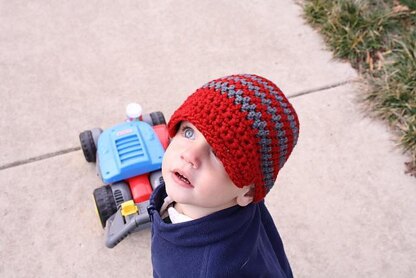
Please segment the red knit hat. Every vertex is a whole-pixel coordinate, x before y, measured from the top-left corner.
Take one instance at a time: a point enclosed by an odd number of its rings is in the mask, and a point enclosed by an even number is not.
[[[299,131],[299,123],[297,115],[294,109],[280,89],[272,82],[260,76],[245,74],[243,75],[233,75],[211,81],[193,93],[173,114],[168,124],[169,134],[172,138],[176,133],[180,122],[186,120],[192,123],[203,135],[214,151],[216,155],[223,164],[226,171],[235,185],[241,188],[254,183],[254,202],[262,200],[272,187],[279,171],[287,160],[297,142]]]

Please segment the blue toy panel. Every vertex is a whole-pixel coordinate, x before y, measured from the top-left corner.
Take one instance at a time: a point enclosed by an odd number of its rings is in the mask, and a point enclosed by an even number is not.
[[[164,149],[152,127],[147,123],[140,121],[133,121],[120,124],[106,130],[99,136],[97,152],[99,159],[99,169],[103,182],[107,184],[122,180],[139,175],[160,169],[164,152]]]

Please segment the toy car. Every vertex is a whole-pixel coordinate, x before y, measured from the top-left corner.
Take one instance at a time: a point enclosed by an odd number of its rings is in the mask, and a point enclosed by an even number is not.
[[[105,230],[106,246],[110,248],[115,246],[131,233],[145,228],[150,225],[147,210],[150,196],[154,188],[164,182],[161,173],[161,167],[163,156],[169,142],[165,119],[163,113],[155,112],[141,116],[141,107],[137,104],[133,104],[135,112],[132,117],[127,110],[128,117],[127,121],[116,125],[105,130],[99,128],[83,131],[79,137],[85,159],[89,162],[96,162],[97,174],[102,180],[105,185],[94,190],[93,194],[97,213]]]

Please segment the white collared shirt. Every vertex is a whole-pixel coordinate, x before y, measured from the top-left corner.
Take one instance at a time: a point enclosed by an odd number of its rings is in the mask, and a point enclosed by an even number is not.
[[[161,208],[160,215],[161,213],[162,219],[165,219],[168,215],[170,219],[172,223],[173,224],[180,223],[189,221],[193,220],[195,220],[184,214],[177,211],[174,207],[174,202],[168,195],[164,200],[164,202]]]

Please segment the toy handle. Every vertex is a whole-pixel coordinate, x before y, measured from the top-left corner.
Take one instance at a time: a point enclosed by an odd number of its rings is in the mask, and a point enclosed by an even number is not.
[[[149,215],[147,213],[139,214],[135,213],[135,214],[123,217],[121,213],[121,209],[120,209],[107,220],[105,231],[106,245],[109,249],[114,247],[131,233],[145,228],[150,225],[149,219]]]

